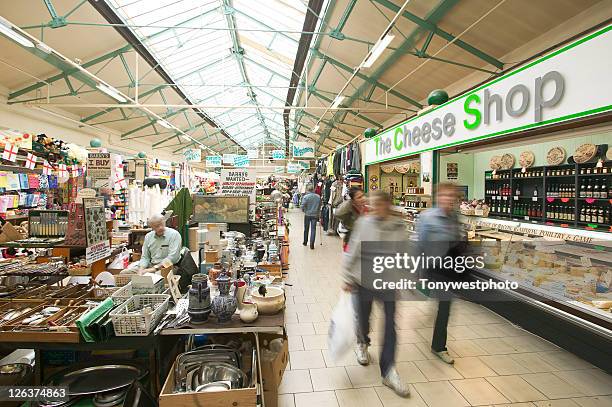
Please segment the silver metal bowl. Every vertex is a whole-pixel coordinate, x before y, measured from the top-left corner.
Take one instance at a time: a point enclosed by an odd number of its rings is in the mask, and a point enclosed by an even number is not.
[[[247,382],[247,377],[245,373],[237,367],[227,363],[219,362],[212,362],[208,363],[204,363],[200,368],[195,387],[196,389],[201,385],[216,382],[229,382],[232,389],[243,388]]]

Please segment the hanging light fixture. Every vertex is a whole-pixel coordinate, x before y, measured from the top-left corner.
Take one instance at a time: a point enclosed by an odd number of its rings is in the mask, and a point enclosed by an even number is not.
[[[336,109],[341,103],[344,100],[345,96],[341,95],[337,95],[331,107],[331,109]]]
[[[163,119],[159,119],[158,121],[157,119],[157,123],[163,127],[167,129],[173,129],[173,127],[170,123]]]
[[[99,90],[118,101],[118,102],[123,103],[127,102],[127,99],[126,99],[115,89],[107,85],[101,83],[96,86]]]
[[[372,49],[370,55],[366,60],[363,65],[363,67],[367,68],[371,67],[393,40],[395,36],[391,34],[387,34],[387,35],[377,42]]]
[[[6,36],[23,46],[31,48],[35,46],[33,42],[19,33],[13,30],[13,25],[7,20],[1,17],[0,18],[0,33]]]

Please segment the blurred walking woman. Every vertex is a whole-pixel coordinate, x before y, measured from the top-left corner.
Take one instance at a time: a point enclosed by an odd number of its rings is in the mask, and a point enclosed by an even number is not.
[[[342,226],[347,231],[344,233],[343,244],[343,251],[347,251],[348,244],[350,240],[352,230],[358,218],[366,212],[366,198],[363,190],[357,187],[351,187],[348,194],[350,199],[340,204],[334,213],[334,216],[340,220]]]

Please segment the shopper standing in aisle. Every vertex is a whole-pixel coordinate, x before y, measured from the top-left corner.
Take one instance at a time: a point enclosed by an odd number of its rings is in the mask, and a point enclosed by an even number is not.
[[[308,243],[308,238],[310,233],[310,248],[314,249],[317,222],[319,218],[321,199],[319,195],[313,192],[313,188],[311,184],[306,187],[306,193],[302,200],[301,207],[304,214],[304,235],[303,244],[305,247]]]
[[[357,357],[358,363],[364,366],[369,364],[370,356],[368,352],[370,324],[369,320],[372,308],[372,304],[375,299],[383,302],[385,317],[384,340],[380,357],[380,364],[382,383],[390,388],[402,397],[408,397],[410,393],[408,385],[402,381],[395,367],[396,338],[395,319],[396,302],[395,295],[366,288],[362,285],[361,266],[362,256],[367,256],[362,250],[362,242],[404,242],[408,237],[404,223],[399,219],[390,215],[391,197],[383,191],[374,191],[371,197],[371,212],[357,220],[352,231],[347,253],[343,260],[344,291],[354,293],[355,310],[357,317]],[[364,199],[360,196],[353,195],[358,199]]]
[[[461,254],[465,247],[465,237],[458,219],[457,209],[459,194],[457,187],[451,183],[442,183],[437,185],[435,207],[423,212],[417,224],[416,231],[418,240],[419,252],[427,256],[453,257]],[[451,300],[451,293],[445,292],[433,292],[429,295],[438,298],[438,309],[434,327],[431,349],[434,354],[446,363],[453,364],[454,360],[446,348],[448,319],[450,314]],[[424,270],[423,277],[433,281],[446,281],[455,279],[459,277],[454,270],[436,269]]]
[[[350,188],[348,193],[349,199],[338,206],[334,213],[334,217],[339,220],[346,231],[344,234],[343,243],[343,251],[347,251],[348,246],[351,236],[351,232],[358,218],[366,212],[366,199],[365,195],[361,189],[357,187]]]

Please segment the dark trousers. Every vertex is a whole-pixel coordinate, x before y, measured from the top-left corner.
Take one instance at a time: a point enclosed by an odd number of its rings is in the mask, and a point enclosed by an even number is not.
[[[304,215],[304,238],[303,242],[305,245],[308,241],[308,236],[310,232],[310,246],[314,246],[316,232],[317,216],[308,216]]]
[[[435,322],[431,347],[433,351],[437,352],[446,351],[447,333],[448,320],[449,318],[451,303],[449,300],[440,300],[438,303],[438,310]]]
[[[380,356],[380,360],[381,376],[385,376],[394,363],[397,342],[394,318],[395,318],[395,301],[383,301],[385,318],[384,339],[382,350]],[[358,287],[354,297],[355,309],[357,316],[358,323],[357,330],[357,337],[358,343],[369,345],[370,317],[373,300],[376,299],[382,300],[380,293],[360,287]]]

